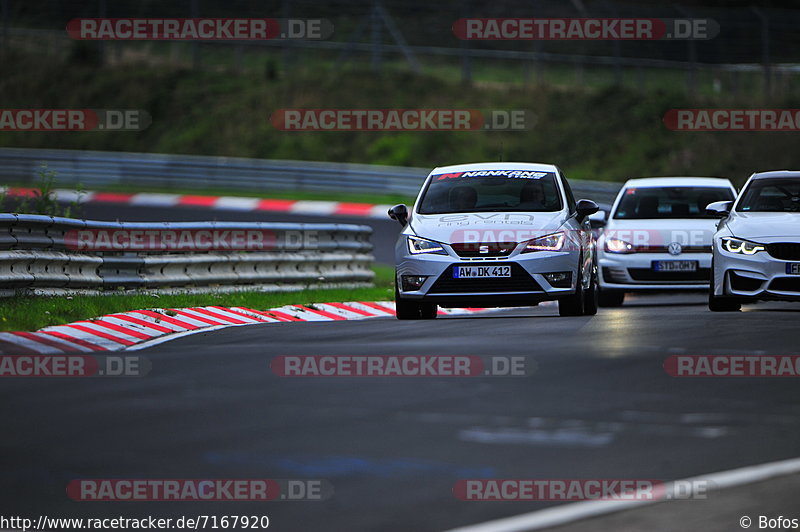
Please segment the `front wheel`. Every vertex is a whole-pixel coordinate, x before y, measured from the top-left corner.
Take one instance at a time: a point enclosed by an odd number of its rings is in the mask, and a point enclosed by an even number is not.
[[[576,284],[576,289],[574,294],[561,298],[558,301],[559,315],[563,317],[570,316],[578,316],[583,315],[584,309],[584,292],[581,279],[579,278]]]
[[[584,315],[592,316],[597,314],[599,303],[599,284],[596,267],[592,267],[592,273],[590,287],[589,289],[584,291]]]
[[[708,300],[708,307],[713,312],[735,312],[741,310],[741,301],[732,298],[717,296],[714,293],[715,280],[714,277],[714,265],[712,260]],[[724,293],[724,285],[723,287],[723,295]]]
[[[399,291],[395,287],[395,301],[396,305],[395,309],[397,319],[402,320],[435,319],[438,314],[438,305],[434,303],[420,303],[412,301],[404,300],[399,297]]]

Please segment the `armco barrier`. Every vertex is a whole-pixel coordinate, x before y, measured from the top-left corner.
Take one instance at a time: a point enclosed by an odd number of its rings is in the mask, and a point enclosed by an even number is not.
[[[174,287],[191,287],[265,285],[282,287],[364,285],[373,280],[370,236],[371,228],[362,225],[214,222],[152,223],[103,222],[34,215],[0,214],[0,287],[7,289],[32,288],[100,289]],[[75,231],[112,233],[138,231],[170,232],[215,231],[221,232],[254,231],[269,235],[269,241],[259,249],[245,250],[189,249],[172,244],[163,249],[135,250],[129,246],[113,250],[76,249]]]
[[[87,189],[98,190],[111,185],[123,185],[139,189],[149,187],[189,190],[197,188],[222,188],[232,191],[329,191],[374,194],[398,194],[415,197],[430,169],[421,168],[303,161],[113,152],[9,148],[0,148],[0,183],[32,184],[42,163],[47,163],[50,170],[56,171],[59,185],[81,185]],[[575,195],[606,204],[611,204],[621,186],[617,183],[569,179]]]

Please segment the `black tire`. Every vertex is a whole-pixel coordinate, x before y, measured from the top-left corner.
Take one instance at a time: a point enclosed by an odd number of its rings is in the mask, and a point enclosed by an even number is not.
[[[714,275],[714,264],[712,260],[710,282],[709,287],[708,306],[710,311],[715,312],[735,312],[741,310],[741,301],[731,297],[717,296],[714,293],[714,286],[715,282]]]
[[[599,307],[621,307],[625,298],[625,292],[620,290],[607,290],[599,289]]]
[[[584,291],[584,315],[591,316],[597,315],[599,303],[599,284],[596,265],[593,265],[592,270],[590,287],[589,290]]]
[[[558,300],[559,315],[563,317],[572,316],[579,316],[583,315],[584,309],[584,291],[582,287],[582,280],[579,278],[576,284],[576,289],[574,294],[562,298]]]
[[[438,314],[438,306],[434,303],[419,303],[412,301],[404,300],[400,298],[398,289],[395,287],[396,318],[399,320],[435,319]]]

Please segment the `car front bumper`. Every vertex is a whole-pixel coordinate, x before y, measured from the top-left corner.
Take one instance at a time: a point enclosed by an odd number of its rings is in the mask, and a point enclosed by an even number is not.
[[[800,275],[787,274],[787,264],[800,263],[800,261],[792,261],[776,259],[763,250],[752,255],[736,254],[723,250],[719,242],[714,245],[714,295],[722,297],[731,296],[743,299],[764,300],[777,300],[800,301]]]
[[[603,251],[598,256],[599,281],[601,289],[612,290],[637,291],[672,290],[707,290],[709,285],[711,258],[711,253],[688,253],[680,255],[671,255],[667,253],[646,253],[614,254]],[[695,261],[698,263],[696,272],[659,272],[654,270],[653,261]]]
[[[444,306],[461,307],[485,306],[490,307],[521,306],[559,298],[575,293],[578,271],[579,251],[572,251],[516,253],[506,257],[466,258],[450,255],[423,254],[419,255],[404,254],[397,262],[397,283],[399,295],[402,299],[434,303]],[[511,266],[511,278],[488,278],[458,279],[453,277],[453,266]],[[548,281],[544,274],[569,271],[570,279],[567,286],[555,286]],[[403,286],[403,276],[426,276],[424,282],[418,289],[410,290]]]

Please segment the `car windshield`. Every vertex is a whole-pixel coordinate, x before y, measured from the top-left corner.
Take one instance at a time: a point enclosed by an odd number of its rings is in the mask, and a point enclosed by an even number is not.
[[[648,187],[642,188],[630,187],[625,190],[613,216],[616,219],[629,219],[710,218],[714,216],[706,214],[705,208],[708,204],[718,201],[728,201],[734,199],[734,195],[731,189],[722,187],[679,186],[681,187]]]
[[[536,212],[561,210],[562,202],[554,173],[516,170],[492,170],[484,171],[459,172],[433,175],[430,180],[422,196],[418,210],[419,214],[438,214],[472,212]]]
[[[778,179],[759,179],[753,180],[744,192],[737,208],[738,211],[749,212],[800,212],[800,180],[780,178]]]

